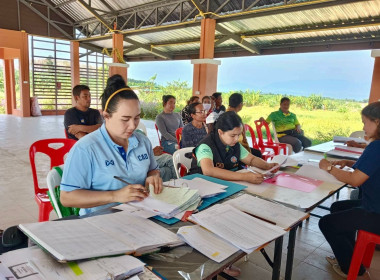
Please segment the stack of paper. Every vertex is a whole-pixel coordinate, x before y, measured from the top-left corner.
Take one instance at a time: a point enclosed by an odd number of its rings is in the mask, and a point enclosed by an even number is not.
[[[282,167],[292,166],[296,166],[298,165],[298,161],[286,155],[276,155],[268,162],[272,163],[276,163]]]
[[[102,280],[107,279],[107,273],[109,278],[116,279],[122,279],[144,271],[144,263],[132,256],[125,255],[114,257],[100,258],[93,260],[72,262],[70,263],[59,263],[46,253],[36,246],[9,252],[0,256],[0,262],[4,265],[7,270],[5,276],[11,279],[25,279],[36,280],[45,279],[68,280]]]
[[[225,189],[227,186],[211,182],[207,180],[200,178],[193,178],[192,180],[188,180],[184,179],[180,178],[182,179],[178,179],[166,182],[163,184],[165,185],[177,187],[187,187],[194,190],[198,190],[199,195],[203,198],[211,197],[221,193],[226,192]]]
[[[273,202],[253,196],[248,194],[245,194],[230,200],[226,201],[225,204],[229,204],[243,212],[247,213],[264,220],[274,224],[284,229],[288,229],[289,228],[307,216],[309,215],[304,212],[290,208],[278,203]]]
[[[51,221],[42,223],[20,224],[19,228],[37,244],[53,255],[58,261],[70,261],[90,258],[151,250],[163,246],[173,246],[183,243],[174,233],[147,219],[126,213],[123,211],[117,213],[97,216],[81,219],[58,221]]]
[[[340,145],[335,147],[335,150],[342,151],[346,152],[353,153],[361,155],[363,153],[364,149],[363,148],[353,147],[349,147]]]
[[[209,258],[219,263],[238,251],[239,249],[221,238],[213,233],[203,228],[198,225],[192,226],[185,226],[178,229],[177,235],[189,245],[197,250]]]
[[[251,216],[238,210],[230,205],[223,204],[219,204],[191,216],[192,220],[205,228],[209,230],[228,242],[247,253],[250,253],[259,247],[285,234],[285,231],[279,227]]]
[[[338,136],[334,136],[333,138],[333,142],[341,143],[345,143],[349,141],[354,141],[358,143],[367,143],[369,142],[364,139],[360,138],[348,137]]]
[[[190,211],[195,210],[200,203],[201,198],[197,190],[193,190],[189,188],[183,187],[179,188],[173,187],[164,187],[162,192],[159,194],[155,194],[153,188],[151,188],[149,196],[142,201],[138,202],[131,202],[130,204],[137,207],[147,210],[152,211],[164,218],[171,218],[181,212],[186,210]]]
[[[321,169],[317,166],[311,165],[303,165],[295,174],[323,181],[341,185],[344,185],[345,183],[340,181],[337,179],[331,174],[326,171]]]

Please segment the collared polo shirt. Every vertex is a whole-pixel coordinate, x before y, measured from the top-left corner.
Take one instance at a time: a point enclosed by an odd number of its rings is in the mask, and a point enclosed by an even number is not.
[[[111,140],[104,123],[101,128],[83,137],[74,145],[69,154],[65,163],[61,186],[61,191],[72,191],[82,189],[97,191],[108,191],[122,189],[126,184],[115,179],[114,176],[118,176],[131,184],[139,184],[144,185],[148,172],[159,168],[155,160],[151,144],[147,137],[139,133],[133,133],[129,140],[128,150],[126,152],[123,147],[118,145]],[[80,210],[80,215],[86,214],[104,208],[112,206],[111,204]]]
[[[275,126],[275,128],[278,133],[278,137],[284,136],[286,134],[284,134],[279,133],[283,131],[295,129],[296,126],[300,124],[295,114],[290,112],[286,114],[281,111],[281,109],[278,109],[280,110],[271,113],[266,120],[267,123],[273,122]]]

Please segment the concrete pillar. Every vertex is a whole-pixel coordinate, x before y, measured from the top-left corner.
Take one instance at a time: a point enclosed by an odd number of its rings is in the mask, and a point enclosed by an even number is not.
[[[6,109],[6,114],[12,114],[14,108],[15,110],[16,108],[16,103],[15,82],[14,63],[14,59],[4,59],[4,89],[5,93]]]
[[[123,65],[118,63],[122,63],[123,62],[119,60],[118,56],[123,56],[123,34],[114,33],[113,36],[113,52],[112,56],[113,60],[113,65],[111,64],[109,68],[109,76],[114,76],[112,75],[118,74],[122,76],[125,80],[127,84],[127,72],[128,64]]]
[[[216,20],[207,18],[202,20],[201,25],[201,38],[200,47],[199,60],[193,60],[192,63],[194,64],[193,79],[193,95],[197,95],[201,98],[206,95],[210,95],[217,91],[217,76],[218,66],[221,63],[212,63],[214,56],[214,50],[215,32]]]
[[[79,52],[79,42],[72,41],[70,44],[70,50],[71,70],[71,89],[75,86],[80,84],[80,71]],[[76,103],[74,98],[72,95],[72,104],[74,107]]]
[[[22,117],[31,117],[30,98],[30,89],[29,66],[29,60],[28,37],[28,33],[21,31],[21,42],[19,66],[20,80],[20,86],[21,104],[20,109]]]
[[[380,101],[380,50],[372,50],[371,56],[375,59],[372,79],[371,88],[369,99],[369,103],[372,103],[376,101]]]

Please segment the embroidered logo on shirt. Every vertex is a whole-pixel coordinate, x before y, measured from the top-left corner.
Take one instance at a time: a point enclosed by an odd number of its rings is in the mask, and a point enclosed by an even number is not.
[[[231,162],[234,163],[238,162],[237,161],[237,157],[236,156],[232,156],[231,158]]]
[[[83,119],[79,120],[82,122],[80,123],[85,123],[85,120]]]
[[[137,156],[140,161],[148,159],[148,155],[145,153],[146,154],[142,154]]]
[[[106,166],[113,165],[114,165],[114,161],[112,160],[105,160],[105,162]]]

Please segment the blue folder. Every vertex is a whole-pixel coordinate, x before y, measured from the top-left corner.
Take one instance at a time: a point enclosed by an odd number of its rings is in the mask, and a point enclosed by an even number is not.
[[[204,198],[202,203],[198,208],[199,212],[200,211],[223,199],[228,197],[246,188],[246,186],[245,186],[216,178],[211,177],[200,174],[191,174],[193,175],[188,175],[182,178],[190,180],[194,178],[201,178],[218,184],[225,185],[227,186],[226,191],[226,192],[218,194],[218,195],[212,197]],[[169,225],[174,224],[180,221],[180,220],[176,218],[166,219],[159,216],[156,216],[152,218],[154,218]]]

